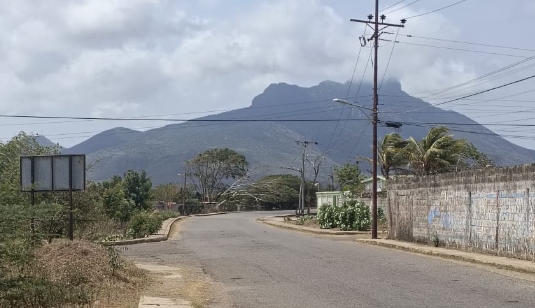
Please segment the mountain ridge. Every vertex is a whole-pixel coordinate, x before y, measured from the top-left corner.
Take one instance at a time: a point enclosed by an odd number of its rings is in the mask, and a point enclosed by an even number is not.
[[[355,161],[354,156],[371,156],[371,127],[369,119],[362,110],[332,102],[333,98],[345,98],[365,106],[371,106],[372,85],[364,83],[360,88],[355,86],[348,92],[349,83],[326,81],[311,87],[302,87],[285,83],[271,84],[260,94],[254,97],[250,106],[243,108],[198,118],[207,122],[188,122],[173,124],[143,132],[120,128],[103,132],[65,151],[69,153],[75,150],[87,155],[90,162],[98,162],[89,174],[91,180],[102,180],[116,174],[121,174],[128,169],[146,169],[156,183],[176,182],[178,173],[183,173],[183,162],[210,148],[227,147],[244,154],[251,165],[263,170],[260,174],[289,173],[288,167],[300,167],[302,148],[294,143],[298,140],[316,141],[320,144],[306,148],[313,155],[323,154],[328,158],[320,178],[325,179],[332,165]],[[403,123],[400,133],[405,138],[411,136],[418,139],[426,135],[431,125],[418,124],[438,122],[462,124],[451,126],[452,134],[457,138],[467,139],[499,165],[508,165],[532,162],[535,158],[535,152],[513,144],[467,117],[456,112],[435,107],[402,91],[400,82],[386,82],[381,87],[382,98],[379,113],[380,122],[395,121]],[[378,129],[379,138],[394,131],[383,124]],[[236,119],[247,120],[252,122],[231,122]],[[426,112],[409,112],[414,109],[422,109]],[[230,122],[208,122],[212,120],[222,120]],[[469,124],[470,129],[466,129],[465,124]],[[366,170],[366,165],[362,164],[362,169]]]

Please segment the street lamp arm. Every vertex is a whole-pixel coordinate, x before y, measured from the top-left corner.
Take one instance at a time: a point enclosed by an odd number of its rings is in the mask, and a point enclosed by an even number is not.
[[[368,110],[370,111],[374,111],[374,109],[363,106],[357,104],[351,103],[343,99],[336,98],[332,101],[335,102],[352,106],[362,109]]]

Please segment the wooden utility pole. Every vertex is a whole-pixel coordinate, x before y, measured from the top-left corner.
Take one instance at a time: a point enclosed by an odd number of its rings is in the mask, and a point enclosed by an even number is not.
[[[305,165],[306,149],[309,144],[318,144],[318,142],[312,141],[296,141],[297,144],[303,146],[302,160],[301,175],[300,193],[299,198],[299,207],[297,212],[298,216],[304,214],[305,202],[305,190],[306,186],[305,175]]]
[[[370,24],[374,24],[373,28],[374,32],[372,36],[368,41],[374,40],[374,79],[372,121],[373,126],[372,163],[372,210],[371,208],[372,216],[372,239],[377,239],[377,138],[378,110],[378,44],[380,33],[380,31],[390,26],[395,27],[404,27],[405,19],[401,19],[401,24],[394,24],[384,23],[385,15],[380,15],[381,23],[379,23],[379,0],[375,0],[375,16],[371,15],[368,15],[368,21],[353,19],[349,21],[363,23],[371,27]],[[373,17],[375,17],[375,21],[372,22]],[[383,28],[379,29],[380,25]]]

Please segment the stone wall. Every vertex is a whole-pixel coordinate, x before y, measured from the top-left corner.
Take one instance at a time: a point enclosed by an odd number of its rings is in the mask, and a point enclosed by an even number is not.
[[[435,233],[438,237],[441,245],[526,259],[535,260],[535,209],[533,205],[535,198],[535,164],[446,174],[435,176],[408,178],[400,178],[389,181],[387,188],[388,196],[387,213],[389,218],[389,236],[395,239],[420,242],[429,242]]]
[[[387,198],[378,196],[377,201],[377,203],[378,209],[382,209],[386,215],[387,207]],[[360,198],[356,198],[356,200],[360,201],[367,205],[367,206],[371,208],[372,204],[372,199],[370,198],[362,198],[358,197]]]

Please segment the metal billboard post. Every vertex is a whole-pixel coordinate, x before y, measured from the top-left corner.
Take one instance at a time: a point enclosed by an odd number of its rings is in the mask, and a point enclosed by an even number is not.
[[[74,216],[73,191],[81,191],[85,190],[86,174],[85,170],[86,166],[86,162],[85,155],[43,155],[39,156],[20,156],[20,179],[21,191],[31,193],[31,205],[35,206],[35,192],[46,192],[65,191],[69,193],[69,239],[74,240]],[[34,219],[32,216],[30,226],[33,234],[35,228]]]

